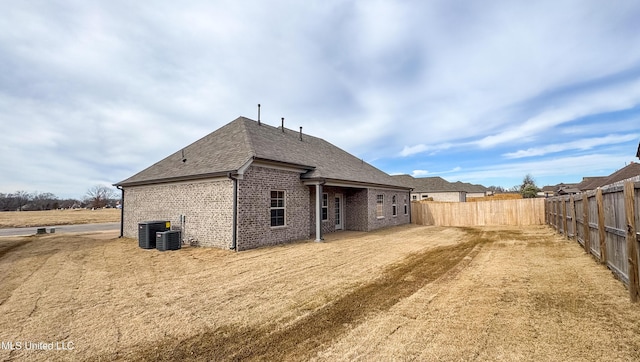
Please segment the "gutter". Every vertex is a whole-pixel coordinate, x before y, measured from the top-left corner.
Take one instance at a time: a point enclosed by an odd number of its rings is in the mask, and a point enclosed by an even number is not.
[[[227,177],[233,181],[233,206],[232,210],[233,214],[232,239],[232,244],[230,249],[238,251],[237,248],[237,214],[238,206],[237,208],[238,200],[238,180],[231,172],[227,172]]]
[[[121,190],[121,214],[120,229],[120,233],[119,238],[123,238],[124,224],[124,202],[125,192],[123,187],[117,184],[116,188],[120,190]]]

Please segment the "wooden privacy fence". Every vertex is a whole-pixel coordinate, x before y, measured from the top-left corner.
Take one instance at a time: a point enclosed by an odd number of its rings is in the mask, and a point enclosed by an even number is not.
[[[594,255],[597,260],[608,266],[629,289],[631,301],[637,302],[640,296],[638,261],[640,257],[638,249],[639,237],[637,232],[640,219],[640,182],[627,181],[622,184],[616,184],[592,191],[571,196],[564,196],[548,198],[545,203],[545,214],[546,222],[568,238],[577,240],[584,248],[586,252]]]
[[[423,202],[412,202],[411,206],[412,218],[413,223],[421,225],[452,226],[483,226],[506,225],[544,225],[545,217],[545,204],[544,199],[533,199],[503,200],[471,202]]]

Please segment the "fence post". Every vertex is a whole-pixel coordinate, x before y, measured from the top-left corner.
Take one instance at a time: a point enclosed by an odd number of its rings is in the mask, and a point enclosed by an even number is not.
[[[631,302],[637,302],[639,297],[638,292],[639,288],[638,281],[638,261],[635,219],[635,190],[634,183],[627,181],[624,185],[625,213],[626,217],[627,231],[626,239],[627,247],[627,252],[629,268],[628,272],[629,282],[629,290]]]
[[[548,220],[548,199],[545,199],[544,207],[545,219],[545,224],[549,225]]]
[[[572,225],[573,237],[576,242],[578,238],[577,235],[577,224],[576,215],[575,204],[575,200],[573,195],[571,195],[570,198],[570,211],[572,219]]]
[[[561,199],[562,205],[562,218],[563,232],[565,237],[568,238],[569,238],[569,234],[567,228],[568,223],[567,220],[568,216],[566,204],[566,200],[563,198]]]
[[[600,255],[600,262],[604,264],[607,262],[606,237],[605,226],[605,216],[603,198],[602,189],[597,187],[596,196],[598,215],[598,229],[599,233]]]
[[[586,192],[583,195],[583,201],[582,199],[583,208],[584,238],[584,247],[586,252],[590,254],[591,253],[590,248],[590,237],[589,214],[589,198]]]
[[[556,231],[556,232],[560,232],[560,223],[559,225],[560,217],[560,208],[559,199],[557,196],[556,199],[554,201],[554,213],[555,211],[554,218],[554,224]]]

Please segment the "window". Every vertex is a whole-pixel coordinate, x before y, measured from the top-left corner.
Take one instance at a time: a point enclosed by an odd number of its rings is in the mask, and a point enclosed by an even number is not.
[[[417,195],[413,195],[412,198],[413,200],[417,200]]]
[[[407,215],[408,215],[408,211],[407,198],[408,197],[404,196],[404,214]]]
[[[376,214],[377,218],[384,218],[384,207],[383,209],[384,203],[384,195],[377,195]]]
[[[392,197],[392,214],[394,217],[397,216],[397,197],[398,196],[394,195]]]
[[[327,193],[323,193],[322,196],[322,221],[324,221],[328,220],[328,195]]]
[[[270,215],[271,221],[271,227],[284,226],[285,224],[285,191],[271,191]]]

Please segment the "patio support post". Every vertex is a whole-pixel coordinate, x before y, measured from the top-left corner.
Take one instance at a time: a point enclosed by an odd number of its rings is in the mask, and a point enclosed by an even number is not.
[[[315,212],[316,216],[316,242],[321,242],[322,240],[321,228],[322,224],[322,185],[319,181],[316,185],[315,193],[316,191],[316,200],[315,204],[316,208]]]

